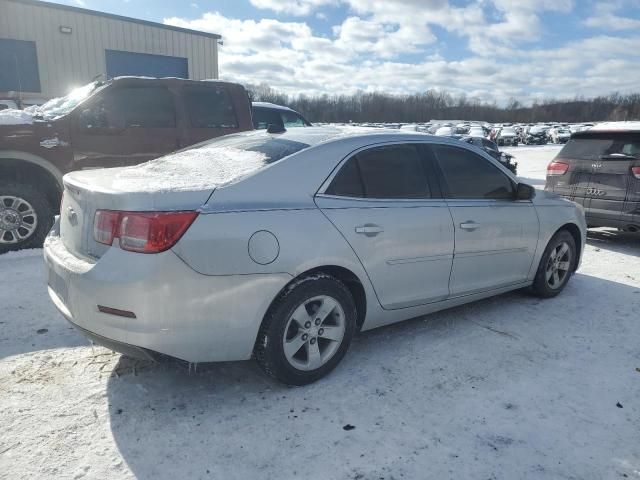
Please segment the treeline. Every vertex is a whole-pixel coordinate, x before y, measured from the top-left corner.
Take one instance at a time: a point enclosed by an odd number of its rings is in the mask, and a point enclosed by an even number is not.
[[[357,93],[353,95],[328,95],[308,96],[303,94],[292,96],[277,91],[267,85],[247,86],[252,100],[270,102],[287,106],[300,112],[312,122],[336,122],[340,123],[353,122],[401,122],[405,123],[424,122],[435,119],[475,120],[494,123],[509,122],[513,123],[556,122],[578,123],[592,121],[605,121],[636,120],[640,119],[640,94],[621,95],[617,93],[588,99],[580,98],[562,100],[550,99],[535,103],[531,106],[525,106],[512,98],[505,107],[501,107],[494,103],[483,102],[463,96],[455,96],[448,93],[434,90],[406,95],[394,95],[382,93]]]

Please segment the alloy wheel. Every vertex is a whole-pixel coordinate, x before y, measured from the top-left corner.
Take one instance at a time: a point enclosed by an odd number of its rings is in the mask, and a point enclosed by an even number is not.
[[[565,279],[570,272],[571,266],[571,249],[567,242],[561,242],[552,250],[546,265],[545,276],[547,284],[551,289],[557,289],[561,287]]]
[[[38,219],[35,210],[31,204],[22,198],[15,196],[0,196],[0,244],[14,244],[27,240],[35,231],[38,224]]]
[[[283,345],[285,357],[290,364],[297,369],[306,371],[315,370],[326,364],[339,349],[345,334],[345,315],[342,307],[336,299],[326,295],[321,295],[306,300],[294,310],[285,327],[283,338]]]

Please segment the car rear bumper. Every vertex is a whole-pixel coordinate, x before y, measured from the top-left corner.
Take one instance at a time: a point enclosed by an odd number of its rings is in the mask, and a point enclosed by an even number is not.
[[[626,229],[630,227],[640,228],[640,202],[627,202],[612,200],[597,200],[597,207],[590,205],[593,201],[589,198],[581,197],[573,197],[562,195],[564,197],[583,206],[588,227],[609,227]]]
[[[114,350],[138,357],[151,358],[154,352],[191,362],[229,361],[250,359],[261,321],[272,300],[292,278],[287,274],[209,276],[197,273],[171,251],[149,255],[126,252],[113,246],[98,261],[89,261],[75,257],[64,246],[55,226],[44,245],[44,257],[48,275],[49,293],[54,304],[64,317],[91,339]],[[118,310],[117,314],[100,312],[98,305]],[[124,316],[120,312],[133,314]]]
[[[585,209],[585,216],[589,227],[612,227],[624,229],[633,228],[640,229],[640,214],[636,214],[598,209]]]

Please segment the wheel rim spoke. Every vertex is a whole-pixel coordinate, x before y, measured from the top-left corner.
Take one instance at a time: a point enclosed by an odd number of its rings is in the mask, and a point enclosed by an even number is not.
[[[333,312],[338,305],[336,301],[328,297],[325,297],[319,309],[314,316],[316,318],[320,318],[321,322],[324,322],[329,315]]]
[[[339,327],[331,326],[324,326],[322,329],[324,333],[317,335],[320,337],[334,342],[338,342],[342,340],[344,333],[344,329]]]
[[[308,361],[307,363],[310,370],[318,369],[323,363],[322,357],[320,351],[318,342],[310,343],[312,342],[307,342],[307,351]]]
[[[304,327],[305,323],[312,320],[312,318],[307,311],[306,307],[306,303],[301,304],[294,312],[292,318],[300,327]]]
[[[557,257],[561,258],[568,252],[569,248],[569,246],[565,243],[564,243],[560,246]]]
[[[557,271],[555,271],[554,270],[553,275],[554,286],[557,286],[560,282],[560,280],[559,275]]]
[[[300,332],[291,340],[285,342],[284,347],[285,353],[288,358],[294,357],[306,343],[302,338],[302,333]]]
[[[546,280],[549,281],[553,275],[554,272],[552,268],[548,268],[546,272]]]

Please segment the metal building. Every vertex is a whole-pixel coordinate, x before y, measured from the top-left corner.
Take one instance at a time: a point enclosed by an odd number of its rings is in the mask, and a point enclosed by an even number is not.
[[[218,35],[74,7],[36,0],[0,0],[0,98],[22,97],[27,103],[67,94],[72,88],[88,83],[96,77],[104,79],[124,75],[139,75],[157,77],[178,77],[198,80],[218,78]]]

